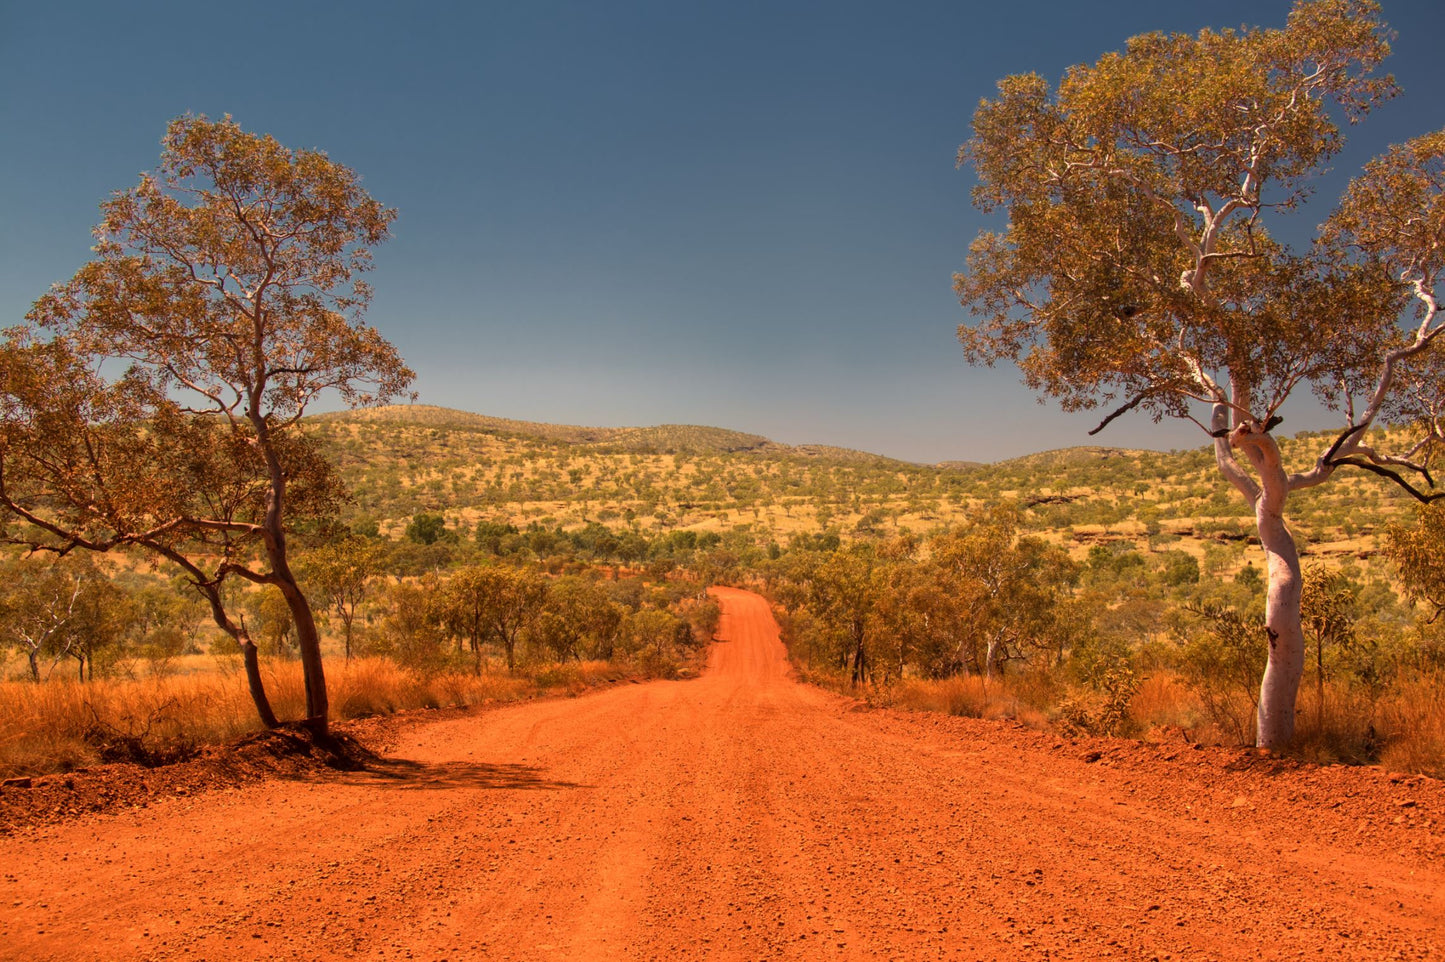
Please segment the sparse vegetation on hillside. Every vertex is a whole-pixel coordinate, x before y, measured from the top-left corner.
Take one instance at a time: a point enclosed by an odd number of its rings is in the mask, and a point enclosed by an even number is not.
[[[516,624],[512,656],[521,675],[587,659],[606,659],[617,670],[667,674],[699,652],[716,612],[697,600],[701,587],[718,581],[758,587],[775,597],[798,663],[813,677],[885,702],[1012,717],[1079,730],[1145,733],[1160,725],[1186,729],[1196,738],[1238,743],[1251,735],[1261,585],[1258,550],[1236,504],[1213,490],[1210,453],[1079,448],[971,467],[936,467],[766,443],[744,450],[636,451],[497,428],[465,414],[422,407],[420,424],[393,408],[307,419],[309,433],[355,495],[335,522],[296,531],[301,577],[315,597],[329,599],[324,626],[331,658],[383,659],[434,691],[439,677],[506,675],[507,632],[468,620],[465,586],[477,577],[528,577],[545,586],[540,603]],[[1429,711],[1412,712],[1404,693],[1426,690],[1440,668],[1441,634],[1401,600],[1394,570],[1379,551],[1377,532],[1415,516],[1393,487],[1362,478],[1361,483],[1310,492],[1300,511],[1308,559],[1351,591],[1352,644],[1325,643],[1302,706],[1316,755],[1363,760],[1379,756],[1428,770],[1438,769],[1445,732],[1430,735]],[[235,657],[192,608],[170,610],[155,600],[192,597],[124,559],[108,570],[120,626],[90,662],[98,676],[166,677]],[[236,594],[273,672],[295,657],[293,630],[261,591]],[[1319,442],[1307,436],[1280,439],[1286,451]]]

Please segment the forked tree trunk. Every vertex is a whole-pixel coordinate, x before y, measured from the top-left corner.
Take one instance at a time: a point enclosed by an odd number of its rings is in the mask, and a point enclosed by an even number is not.
[[[259,668],[259,652],[244,625],[244,618],[239,625],[230,618],[221,596],[219,582],[208,580],[198,567],[179,554],[169,553],[170,557],[187,570],[193,577],[192,582],[207,600],[210,606],[214,623],[236,642],[241,652],[250,695],[263,725],[269,729],[278,727],[279,722],[269,702]]]
[[[500,639],[502,639],[505,651],[508,671],[509,674],[515,674],[515,651],[516,639],[514,635],[507,633],[504,629],[499,632]]]
[[[237,639],[241,651],[246,674],[249,692],[262,723],[267,728],[277,728],[279,722],[269,702],[259,668],[259,652],[257,646],[244,631]]]
[[[318,631],[312,609],[290,566],[284,522],[287,479],[273,441],[270,427],[259,406],[262,392],[251,396],[248,418],[256,432],[256,443],[266,463],[269,481],[262,532],[264,548],[272,573],[265,581],[280,589],[291,613],[297,633],[299,655],[302,663],[306,706],[305,726],[316,736],[326,736],[329,724],[329,707]]]
[[[853,633],[855,645],[851,683],[854,689],[865,681],[868,664],[865,642],[865,626],[860,622],[854,622]]]

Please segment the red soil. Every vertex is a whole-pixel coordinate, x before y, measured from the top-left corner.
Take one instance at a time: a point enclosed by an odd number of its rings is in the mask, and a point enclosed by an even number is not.
[[[1066,959],[1411,959],[1445,955],[1445,792],[1435,780],[1281,762],[1253,754],[1109,741],[1075,742],[1002,724],[873,710],[792,680],[766,603],[749,593],[718,588],[724,620],[705,675],[699,680],[630,685],[576,699],[533,703],[400,728],[391,754],[355,773],[304,765],[265,779],[157,792],[145,808],[110,804],[45,824],[21,817],[0,841],[0,957],[32,959]],[[66,790],[54,777],[24,792],[86,792],[85,777]]]

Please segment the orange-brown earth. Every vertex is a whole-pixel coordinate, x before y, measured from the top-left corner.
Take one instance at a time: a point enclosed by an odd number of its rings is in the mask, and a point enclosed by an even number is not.
[[[717,589],[725,614],[703,678],[636,685],[402,727],[387,757],[353,773],[311,769],[179,795],[162,791],[146,805],[15,824],[0,842],[0,956],[30,959],[1131,959],[1424,958],[1445,955],[1445,793],[1438,782],[1359,769],[1317,768],[1237,752],[1108,741],[1075,742],[1005,724],[873,710],[793,680],[764,600],[739,590]]]

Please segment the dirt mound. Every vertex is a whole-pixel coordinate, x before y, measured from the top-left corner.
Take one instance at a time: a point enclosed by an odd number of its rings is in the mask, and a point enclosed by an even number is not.
[[[375,761],[378,756],[347,730],[319,738],[299,724],[246,735],[227,745],[185,749],[183,759],[175,760],[176,753],[152,750],[120,740],[106,742],[101,755],[115,762],[61,774],[9,779],[0,787],[0,836],[27,828],[69,820],[82,815],[145,808],[158,797],[193,796],[269,778],[305,778],[329,771],[356,771]]]

